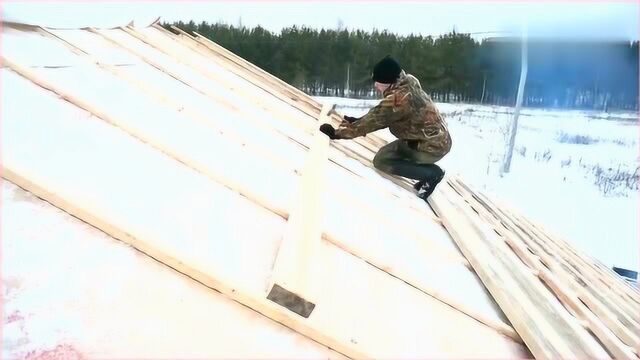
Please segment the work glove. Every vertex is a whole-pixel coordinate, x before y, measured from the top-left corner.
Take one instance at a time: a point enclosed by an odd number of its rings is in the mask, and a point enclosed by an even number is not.
[[[344,114],[343,118],[346,122],[351,123],[352,123],[360,119],[360,118],[353,117],[345,115]]]
[[[326,124],[326,123],[322,125],[321,125],[319,129],[321,132],[328,136],[328,137],[333,140],[338,139],[340,138],[337,136],[336,135],[336,130],[330,124]]]

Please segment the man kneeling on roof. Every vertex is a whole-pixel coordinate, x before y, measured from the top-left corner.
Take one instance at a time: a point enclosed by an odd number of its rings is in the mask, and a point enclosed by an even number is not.
[[[420,198],[426,200],[444,176],[444,171],[435,163],[444,157],[450,150],[452,142],[445,122],[430,97],[422,89],[418,79],[402,70],[397,61],[388,55],[374,66],[372,77],[375,83],[375,88],[383,94],[383,100],[360,119],[344,115],[344,120],[338,129],[334,129],[330,124],[323,124],[319,129],[331,139],[352,139],[387,127],[398,139],[382,147],[374,157],[373,163],[376,168],[386,173],[418,180],[414,186]]]

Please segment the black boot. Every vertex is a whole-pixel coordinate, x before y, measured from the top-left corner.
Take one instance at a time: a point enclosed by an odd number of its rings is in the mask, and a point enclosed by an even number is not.
[[[439,174],[436,174],[435,176],[425,180],[419,190],[417,196],[426,201],[428,197],[432,194],[439,182],[444,178],[445,172],[440,170]]]

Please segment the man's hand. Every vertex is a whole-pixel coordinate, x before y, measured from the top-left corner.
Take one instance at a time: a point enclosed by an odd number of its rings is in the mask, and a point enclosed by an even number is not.
[[[321,132],[328,136],[328,137],[333,140],[338,139],[340,138],[336,136],[336,130],[330,124],[326,124],[321,125],[319,129]]]
[[[349,122],[347,123],[352,123],[360,119],[360,118],[353,117],[345,115],[343,117],[344,121]]]

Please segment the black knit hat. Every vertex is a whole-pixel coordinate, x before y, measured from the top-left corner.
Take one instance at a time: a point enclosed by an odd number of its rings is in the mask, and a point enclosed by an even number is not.
[[[372,79],[377,82],[387,84],[391,84],[395,82],[398,78],[402,70],[398,62],[392,58],[388,54],[374,66],[373,70]]]

